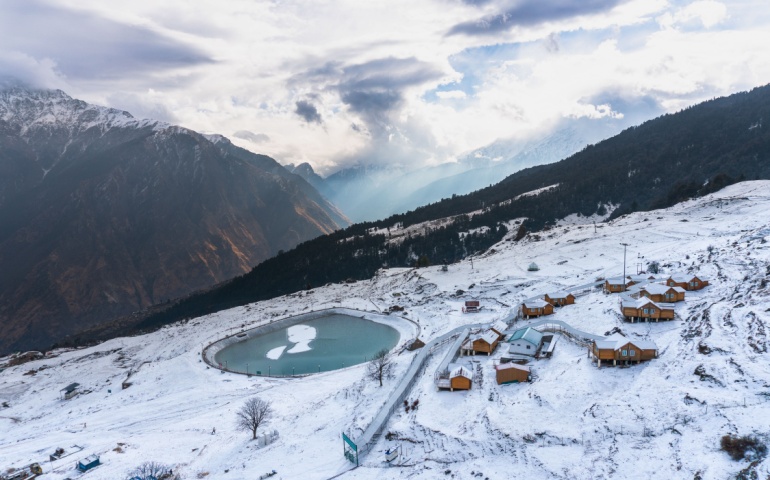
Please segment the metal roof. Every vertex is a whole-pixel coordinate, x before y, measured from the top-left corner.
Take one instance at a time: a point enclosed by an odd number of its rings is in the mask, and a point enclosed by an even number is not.
[[[515,331],[509,340],[509,343],[521,339],[527,341],[535,346],[539,346],[541,342],[543,337],[542,333],[530,327],[526,327]]]
[[[64,391],[68,393],[73,391],[78,387],[81,385],[78,383],[73,383],[60,390],[63,391]]]

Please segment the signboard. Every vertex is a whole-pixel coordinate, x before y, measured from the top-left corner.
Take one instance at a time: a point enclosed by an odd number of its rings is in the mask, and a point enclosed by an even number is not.
[[[344,454],[349,461],[357,466],[359,465],[358,452],[357,446],[346,434],[342,433],[343,444]]]

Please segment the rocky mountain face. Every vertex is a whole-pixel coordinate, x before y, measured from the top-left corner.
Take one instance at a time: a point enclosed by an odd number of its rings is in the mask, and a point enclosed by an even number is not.
[[[238,148],[221,136],[204,136],[193,131],[160,122],[136,119],[126,112],[90,105],[60,92],[12,87],[0,91],[0,302],[0,352],[49,346],[66,335],[245,273],[264,260],[303,241],[333,231],[347,224],[346,218],[303,179],[287,171],[272,159]]]

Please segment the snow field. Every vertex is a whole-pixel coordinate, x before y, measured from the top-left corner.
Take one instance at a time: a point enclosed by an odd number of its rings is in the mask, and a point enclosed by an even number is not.
[[[502,352],[472,358],[481,380],[468,392],[436,392],[432,376],[446,350],[435,351],[408,398],[420,400],[417,411],[395,413],[364,465],[338,478],[565,478],[729,478],[749,463],[735,462],[718,449],[722,434],[756,434],[767,440],[770,391],[770,370],[767,359],[770,295],[766,282],[770,260],[770,182],[744,182],[703,198],[658,211],[638,213],[605,224],[556,227],[516,242],[504,240],[484,254],[441,271],[439,267],[385,270],[369,281],[332,285],[218,313],[141,336],[115,339],[87,349],[54,352],[54,356],[6,369],[0,374],[0,415],[0,469],[41,461],[47,479],[77,478],[73,462],[92,453],[101,454],[104,465],[86,474],[88,479],[116,479],[141,462],[152,460],[170,464],[186,478],[246,479],[277,469],[279,478],[329,478],[349,467],[342,454],[341,431],[356,437],[366,428],[397,382],[391,379],[383,388],[363,379],[365,365],[294,379],[261,378],[222,373],[199,361],[202,347],[216,339],[264,321],[333,306],[382,311],[395,304],[405,308],[405,315],[419,324],[423,341],[467,323],[489,322],[509,316],[523,299],[623,274],[623,243],[627,243],[627,273],[655,259],[667,273],[691,271],[709,278],[712,285],[677,304],[677,321],[629,324],[619,318],[618,297],[593,291],[552,316],[579,329],[602,335],[617,326],[628,336],[654,340],[660,349],[659,359],[629,368],[595,367],[582,348],[561,337],[552,358],[531,363],[536,379],[530,384],[496,385],[493,364]],[[259,449],[248,433],[235,430],[235,413],[245,400],[257,395],[271,402],[276,413],[266,429],[279,431],[279,441]],[[409,459],[405,467],[386,466],[381,452],[401,442]],[[81,454],[51,464],[42,461],[59,446],[68,450],[73,443],[86,447]],[[59,389],[74,381],[88,391],[68,401],[59,400]],[[404,373],[415,353],[396,348],[397,376]],[[461,314],[464,300],[480,299],[484,308],[480,314]],[[766,459],[754,467],[762,479],[769,473]],[[526,271],[533,260],[541,267],[539,272]],[[120,389],[130,371],[130,388]]]

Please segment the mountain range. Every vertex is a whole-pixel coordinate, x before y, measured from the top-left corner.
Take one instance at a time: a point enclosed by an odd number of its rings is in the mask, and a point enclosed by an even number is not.
[[[703,196],[742,179],[770,179],[770,132],[762,120],[770,115],[770,85],[695,105],[675,114],[669,114],[628,129],[556,163],[527,168],[508,177],[499,183],[466,195],[459,195],[375,222],[363,222],[301,244],[292,250],[262,262],[249,273],[215,288],[181,300],[160,310],[145,313],[139,326],[148,328],[330,283],[372,278],[382,267],[411,267],[454,262],[483,253],[506,236],[509,229],[516,229],[512,242],[530,236],[537,239],[561,219],[573,217],[577,223],[611,220],[628,213],[668,207],[686,199]],[[89,338],[98,338],[108,332],[91,332]],[[115,327],[108,336],[124,331]]]
[[[529,167],[557,162],[579,151],[589,145],[610,137],[633,124],[626,118],[568,118],[541,134],[526,138],[512,137],[500,139],[484,147],[469,152],[459,157],[457,161],[431,166],[413,168],[400,165],[373,165],[363,164],[341,169],[325,178],[317,174],[310,164],[287,165],[288,170],[303,177],[344,212],[354,221],[372,221],[385,218],[454,196],[466,194],[497,183],[511,174]]]
[[[61,91],[33,89],[16,85],[0,89],[0,315],[0,351],[45,347],[69,334],[243,274],[262,261],[301,242],[347,225],[347,219],[301,177],[292,174],[272,159],[241,149],[219,135],[205,136],[188,129],[156,121],[135,119],[127,112],[96,106],[70,97]]]

